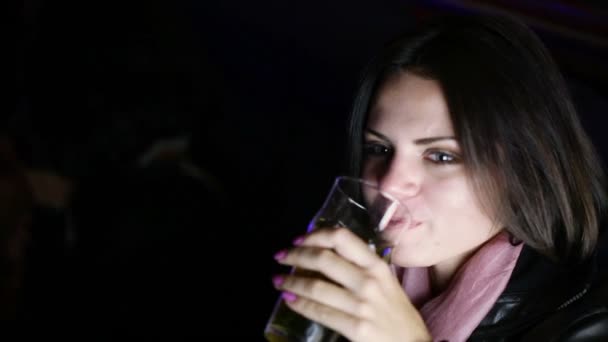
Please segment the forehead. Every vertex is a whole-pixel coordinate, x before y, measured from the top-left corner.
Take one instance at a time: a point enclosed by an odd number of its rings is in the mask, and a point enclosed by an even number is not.
[[[368,128],[374,128],[389,133],[394,130],[400,131],[407,128],[417,134],[453,134],[452,126],[448,108],[440,84],[435,80],[424,78],[410,72],[399,72],[388,77],[380,87],[371,108],[368,120]]]

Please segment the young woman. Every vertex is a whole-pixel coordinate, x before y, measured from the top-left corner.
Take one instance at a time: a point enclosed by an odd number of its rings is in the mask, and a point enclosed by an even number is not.
[[[368,67],[357,95],[350,124],[352,173],[379,183],[381,187],[398,195],[411,211],[413,222],[409,227],[392,229],[401,233],[389,266],[369,250],[367,246],[346,229],[319,229],[294,241],[295,247],[275,254],[279,263],[319,271],[332,281],[292,275],[277,275],[273,280],[292,310],[332,328],[351,341],[521,340],[527,338],[577,340],[583,335],[600,338],[607,336],[608,314],[604,306],[583,306],[593,282],[595,250],[605,203],[602,165],[579,121],[563,79],[545,47],[530,29],[513,19],[498,17],[461,17],[448,19],[393,41]],[[561,320],[559,314],[577,312]]]

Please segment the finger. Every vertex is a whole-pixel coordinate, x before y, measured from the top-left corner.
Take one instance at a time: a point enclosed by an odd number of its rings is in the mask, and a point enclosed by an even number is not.
[[[303,297],[318,303],[322,303],[335,309],[346,313],[356,317],[368,318],[373,316],[372,308],[353,294],[353,292],[347,290],[325,279],[299,276],[293,275],[281,275],[272,279],[276,288],[281,290],[290,292],[295,294],[299,297]]]
[[[301,246],[313,246],[322,247],[335,250],[337,254],[342,256],[351,262],[363,268],[372,270],[385,268],[390,272],[386,264],[364,241],[349,230],[345,228],[327,228],[325,229],[318,229],[305,236],[299,241]]]
[[[355,340],[356,337],[366,335],[366,330],[369,331],[370,326],[369,322],[347,313],[304,297],[300,297],[296,296],[291,298],[285,302],[289,308],[305,317],[321,324],[339,333],[349,340]]]
[[[360,267],[340,256],[330,249],[324,248],[303,246],[294,248],[287,252],[282,259],[278,263],[295,266],[298,269],[302,269],[315,271],[320,273],[329,279],[351,290],[356,290],[362,282],[364,282],[368,277],[364,270]],[[301,270],[295,272],[306,272]]]

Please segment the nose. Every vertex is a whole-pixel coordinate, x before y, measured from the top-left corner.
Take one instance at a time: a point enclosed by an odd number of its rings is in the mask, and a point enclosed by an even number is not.
[[[408,161],[403,158],[394,157],[383,173],[379,177],[378,181],[381,190],[389,192],[403,199],[414,197],[420,192],[423,174],[422,166],[414,162]]]

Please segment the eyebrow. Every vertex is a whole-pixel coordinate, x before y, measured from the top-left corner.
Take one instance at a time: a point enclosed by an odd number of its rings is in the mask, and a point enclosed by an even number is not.
[[[452,136],[438,136],[436,137],[430,137],[417,139],[413,142],[417,145],[427,145],[438,141],[447,140],[456,140],[456,138]],[[368,128],[366,128],[365,131],[387,142],[390,142],[390,139],[381,133],[378,132]]]

